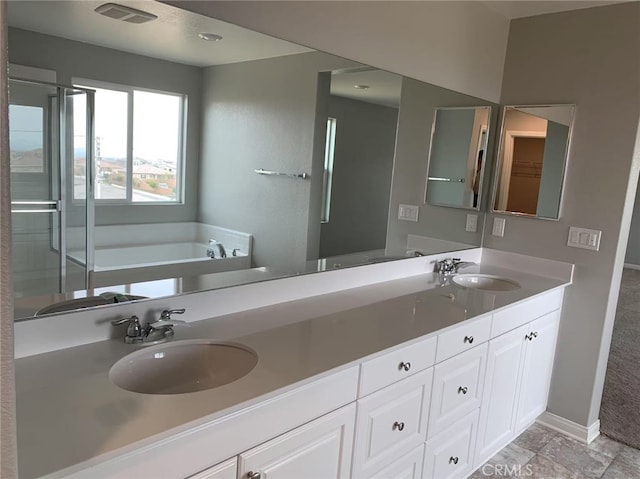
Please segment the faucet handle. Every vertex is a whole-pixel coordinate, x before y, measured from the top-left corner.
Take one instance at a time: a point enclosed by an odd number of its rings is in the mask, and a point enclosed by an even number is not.
[[[161,321],[166,320],[164,321],[172,320],[170,315],[177,314],[184,314],[186,310],[185,308],[180,308],[182,309],[177,309],[163,310],[161,313],[159,320]],[[178,321],[181,322],[185,322],[183,321]]]
[[[130,340],[134,338],[141,338],[143,334],[141,325],[139,319],[136,315],[132,315],[132,316],[124,318],[113,320],[111,322],[112,325],[119,325],[123,324],[128,323],[127,332],[126,331],[125,341]]]
[[[147,324],[154,329],[168,328],[172,328],[176,326],[181,326],[190,327],[190,324],[187,322],[182,320],[168,319],[160,319],[155,321]]]

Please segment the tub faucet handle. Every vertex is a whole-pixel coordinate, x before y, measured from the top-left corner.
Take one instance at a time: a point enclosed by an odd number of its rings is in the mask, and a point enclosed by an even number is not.
[[[209,239],[209,245],[206,252],[207,256],[213,259],[216,257],[216,251],[221,258],[226,258],[227,254],[225,249],[222,243],[214,239]]]

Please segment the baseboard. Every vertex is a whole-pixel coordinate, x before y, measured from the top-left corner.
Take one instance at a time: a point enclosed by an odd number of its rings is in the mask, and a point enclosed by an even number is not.
[[[624,263],[624,268],[626,268],[636,270],[640,270],[640,265],[636,264],[628,263]]]
[[[537,418],[536,422],[569,436],[581,442],[589,444],[600,435],[600,421],[597,420],[589,426],[586,427],[546,411]]]

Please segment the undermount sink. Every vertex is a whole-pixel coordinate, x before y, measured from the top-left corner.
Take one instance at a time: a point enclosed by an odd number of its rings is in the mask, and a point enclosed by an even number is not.
[[[147,394],[177,394],[201,391],[219,387],[239,379],[249,373],[255,366],[258,360],[257,353],[240,344],[198,340],[183,340],[151,347],[129,354],[114,364],[109,373],[110,380],[117,386],[129,391]]]
[[[510,279],[497,276],[482,274],[461,274],[453,276],[452,281],[458,285],[463,287],[488,291],[513,291],[521,288],[520,284]]]

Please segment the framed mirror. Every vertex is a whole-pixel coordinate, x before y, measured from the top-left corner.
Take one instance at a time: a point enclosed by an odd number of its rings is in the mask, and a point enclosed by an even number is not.
[[[481,197],[487,150],[491,112],[491,106],[480,107],[457,107],[437,108],[432,127],[428,166],[426,202],[431,205],[455,207],[479,210],[481,202]]]
[[[493,202],[493,212],[530,216],[538,218],[558,220],[560,211],[563,184],[574,116],[575,105],[539,105],[537,106],[505,106],[503,112],[501,134]]]

